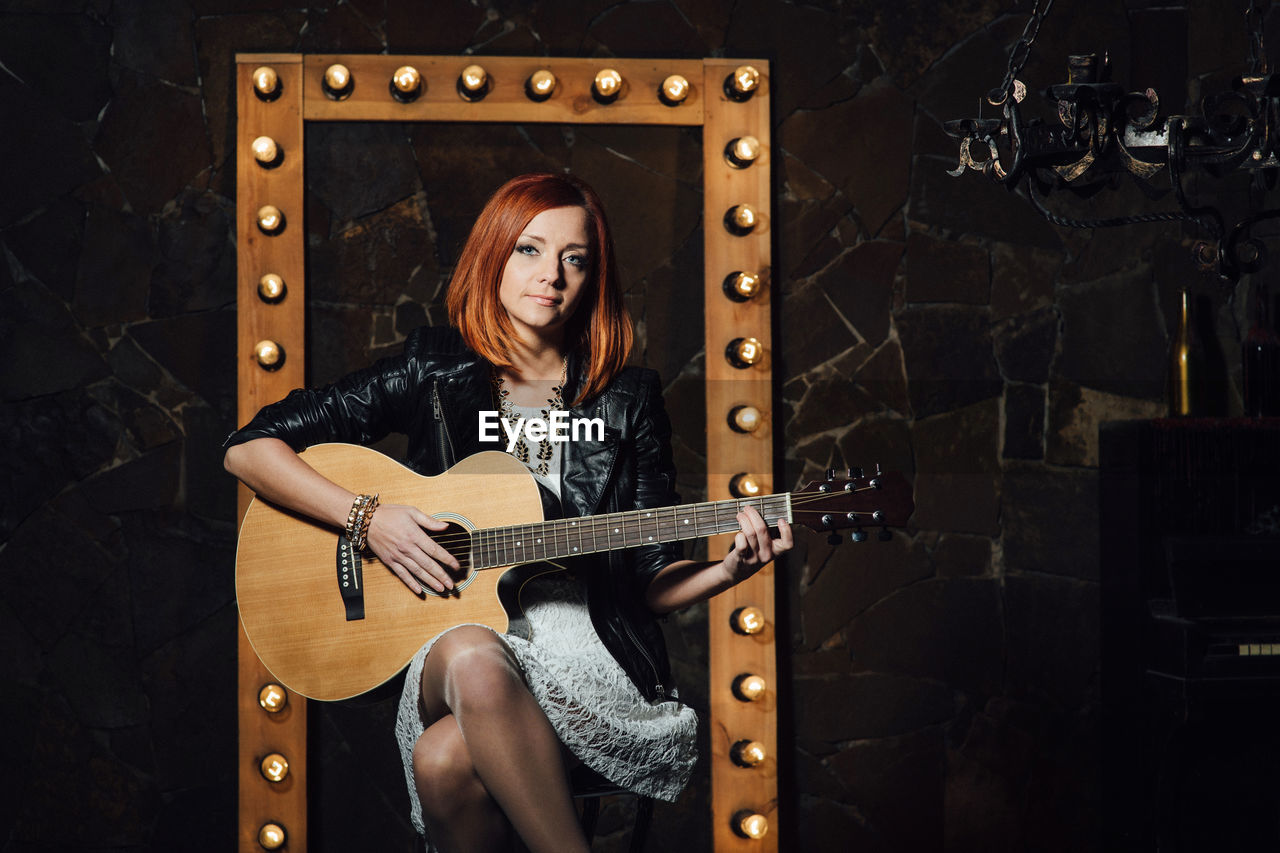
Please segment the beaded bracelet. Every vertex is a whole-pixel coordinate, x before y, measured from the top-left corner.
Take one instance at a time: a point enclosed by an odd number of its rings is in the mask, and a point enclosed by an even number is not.
[[[344,535],[356,551],[362,551],[366,547],[368,531],[373,513],[379,504],[379,495],[360,495],[356,497],[348,516]]]

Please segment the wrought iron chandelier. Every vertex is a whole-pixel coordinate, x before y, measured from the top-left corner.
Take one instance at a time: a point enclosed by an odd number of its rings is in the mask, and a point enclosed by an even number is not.
[[[1217,177],[1240,171],[1251,172],[1259,188],[1273,187],[1278,169],[1277,140],[1280,136],[1280,76],[1270,71],[1264,49],[1264,14],[1252,0],[1246,15],[1249,37],[1248,73],[1234,79],[1232,89],[1203,97],[1198,115],[1173,115],[1159,120],[1159,97],[1151,87],[1137,93],[1111,81],[1108,57],[1092,54],[1068,57],[1068,82],[1049,86],[1042,94],[1057,110],[1052,119],[1024,118],[1021,110],[1028,88],[1019,77],[1054,0],[1035,0],[1029,21],[1011,51],[1004,81],[985,95],[986,102],[1002,111],[999,118],[968,118],[945,122],[946,132],[960,140],[959,165],[949,173],[957,177],[972,169],[1014,191],[1025,179],[1029,201],[1050,221],[1065,227],[1098,228],[1149,222],[1184,220],[1200,226],[1210,238],[1196,245],[1197,261],[1232,284],[1264,264],[1264,246],[1249,233],[1259,222],[1280,217],[1280,209],[1264,209],[1226,227],[1220,210],[1210,205],[1196,206],[1187,197],[1182,177],[1192,169]],[[1078,220],[1052,212],[1044,202],[1051,192],[1062,188],[1084,198],[1101,190],[1127,174],[1154,195],[1167,180],[1177,209],[1101,219]]]

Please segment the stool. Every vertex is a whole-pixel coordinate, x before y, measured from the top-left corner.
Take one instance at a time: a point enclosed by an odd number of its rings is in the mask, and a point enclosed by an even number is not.
[[[637,799],[635,820],[631,832],[630,853],[641,853],[645,845],[654,805],[653,798],[636,794],[609,781],[583,764],[570,771],[570,783],[573,797],[582,801],[582,828],[589,844],[593,840],[599,812],[600,799],[610,796],[631,796]]]

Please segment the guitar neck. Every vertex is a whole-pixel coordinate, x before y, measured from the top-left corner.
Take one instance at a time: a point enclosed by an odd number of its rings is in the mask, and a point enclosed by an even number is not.
[[[674,542],[733,532],[741,529],[736,517],[743,508],[753,505],[771,525],[780,517],[792,522],[791,494],[786,493],[755,498],[734,499],[548,521],[532,524],[480,529],[472,532],[472,565],[481,569],[604,552],[651,544]]]

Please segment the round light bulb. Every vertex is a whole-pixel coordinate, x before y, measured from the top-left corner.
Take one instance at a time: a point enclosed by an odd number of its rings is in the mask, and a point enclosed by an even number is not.
[[[761,288],[763,283],[761,275],[755,273],[740,271],[735,271],[727,276],[723,283],[723,289],[727,297],[736,302],[745,302],[755,296]]]
[[[765,694],[767,687],[765,680],[760,675],[750,674],[742,674],[735,679],[732,686],[732,691],[738,699],[745,702],[756,701]]]
[[[283,365],[285,356],[283,348],[275,342],[270,340],[261,340],[254,348],[254,357],[258,364],[266,370],[275,370]]]
[[[277,850],[284,846],[287,836],[283,827],[275,823],[267,823],[260,828],[258,836],[258,841],[261,847],[266,850]]]
[[[761,144],[755,136],[744,136],[733,139],[726,147],[725,154],[727,162],[735,168],[741,169],[749,167],[759,156],[761,149]]]
[[[327,88],[333,92],[340,92],[348,87],[351,83],[352,78],[349,69],[344,65],[336,63],[327,67],[324,73],[324,82]]]
[[[729,488],[734,497],[741,498],[752,498],[757,497],[764,492],[759,482],[753,474],[742,472],[734,475],[731,479]]]
[[[259,278],[258,291],[259,296],[264,302],[273,303],[281,301],[286,294],[287,289],[284,280],[278,274],[270,273]]]
[[[755,840],[763,838],[768,833],[768,822],[764,815],[748,811],[741,811],[734,815],[732,825],[735,832],[742,837]]]
[[[528,96],[535,101],[542,101],[550,98],[554,91],[557,81],[555,75],[547,69],[540,69],[532,74],[526,84],[526,91]]]
[[[266,98],[273,97],[278,93],[280,84],[277,72],[269,66],[262,66],[255,69],[252,74],[253,85],[259,96]]]
[[[731,207],[725,216],[727,221],[734,232],[744,234],[750,232],[758,224],[758,215],[756,210],[749,204],[744,203]]]
[[[283,710],[287,704],[288,700],[287,692],[283,686],[275,683],[270,683],[263,686],[259,692],[258,699],[260,706],[269,713],[277,713]]]
[[[753,606],[747,606],[735,610],[731,617],[731,627],[737,633],[745,635],[753,635],[761,633],[766,625],[765,615],[761,609]]]
[[[417,70],[411,66],[403,66],[395,70],[392,79],[395,86],[401,93],[410,94],[417,90],[421,84],[421,75]]]
[[[270,136],[259,136],[252,141],[251,147],[255,160],[262,165],[270,165],[274,163],[279,155],[279,148],[276,142]]]
[[[264,778],[271,782],[276,783],[280,782],[287,777],[289,770],[289,764],[286,758],[280,753],[271,753],[263,758],[260,764],[260,771]]]
[[[621,90],[623,81],[622,75],[614,69],[608,68],[602,70],[596,74],[593,85],[596,96],[607,99],[612,99],[617,97]]]
[[[726,349],[726,357],[730,364],[739,369],[745,369],[760,362],[763,358],[764,352],[763,344],[756,338],[752,337],[734,339]]]
[[[730,755],[733,762],[743,767],[753,767],[762,763],[767,757],[767,752],[763,744],[756,741],[740,740],[731,747]]]
[[[464,68],[458,79],[457,86],[460,96],[467,100],[475,101],[484,97],[488,90],[489,80],[486,70],[481,65],[473,64]]]
[[[762,413],[754,406],[745,405],[734,407],[729,411],[728,424],[733,431],[741,433],[752,433],[760,427],[763,421]]]
[[[258,210],[257,217],[258,226],[264,233],[273,234],[281,230],[284,225],[284,217],[281,211],[273,205],[264,205]]]
[[[417,99],[422,93],[424,86],[423,78],[416,68],[406,65],[398,68],[393,72],[389,86],[390,93],[394,99],[402,103],[408,103]]]
[[[691,87],[689,81],[681,75],[674,74],[667,77],[663,82],[660,89],[660,99],[669,106],[674,106],[683,102],[690,95]]]
[[[751,96],[758,87],[760,75],[757,69],[749,65],[744,65],[736,68],[733,73],[726,81],[726,92],[736,100],[745,100]]]

